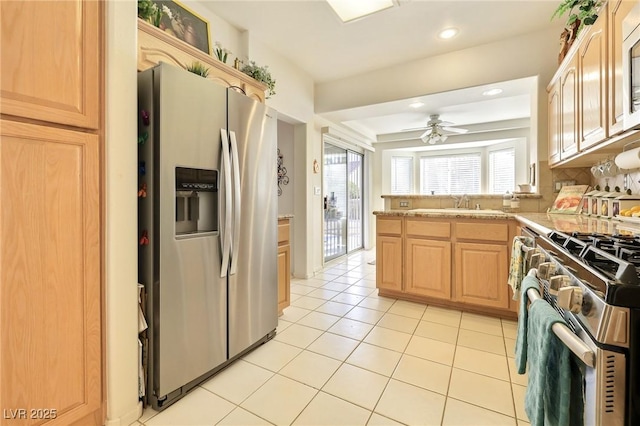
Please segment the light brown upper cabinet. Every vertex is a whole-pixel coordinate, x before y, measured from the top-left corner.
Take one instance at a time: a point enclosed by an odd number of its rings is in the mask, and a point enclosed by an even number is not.
[[[603,153],[605,155],[616,150],[608,143],[614,139],[622,144],[630,135],[623,135],[622,74],[622,21],[637,2],[633,0],[611,0],[603,5],[594,24],[583,29],[566,56],[548,86],[549,142],[549,166],[583,163],[593,163],[593,154]]]
[[[100,96],[96,95],[99,90],[100,78],[99,60],[102,53],[101,26],[97,24],[102,6],[101,1],[88,1],[70,0],[66,1],[0,1],[0,37],[2,44],[0,51],[2,70],[0,74],[1,94],[1,114],[91,129],[98,129]]]
[[[571,156],[578,152],[578,98],[579,94],[578,85],[578,55],[573,55],[561,75],[560,80],[560,102],[561,106],[560,117],[561,122],[560,126],[561,132],[560,140],[561,144],[561,153],[560,155],[562,160]]]
[[[623,83],[622,44],[623,40],[622,31],[622,21],[633,7],[637,4],[637,0],[613,0],[608,2],[608,11],[609,15],[608,24],[608,104],[608,113],[609,135],[613,136],[623,131],[623,114],[622,87]]]
[[[557,80],[551,87],[548,97],[548,145],[549,163],[554,164],[560,161],[561,157],[561,130],[560,126],[561,122],[561,107],[560,98],[559,83]]]
[[[580,90],[578,111],[580,115],[579,126],[579,152],[601,142],[608,136],[607,115],[607,98],[606,94],[607,86],[607,58],[606,54],[607,48],[607,23],[606,14],[607,8],[605,4],[601,12],[602,18],[597,20],[589,29],[587,36],[580,44],[578,65],[579,69],[579,83]]]

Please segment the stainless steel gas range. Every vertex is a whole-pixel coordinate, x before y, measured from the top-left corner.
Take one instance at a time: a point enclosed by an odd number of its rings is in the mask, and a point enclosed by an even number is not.
[[[537,269],[536,273],[544,290],[544,298],[556,308],[566,320],[573,336],[561,338],[574,353],[585,362],[584,377],[585,400],[584,425],[591,426],[640,425],[640,281],[638,274],[640,263],[640,239],[632,236],[575,233],[570,235],[554,231],[547,235],[536,235],[535,247],[527,252],[528,267]]]

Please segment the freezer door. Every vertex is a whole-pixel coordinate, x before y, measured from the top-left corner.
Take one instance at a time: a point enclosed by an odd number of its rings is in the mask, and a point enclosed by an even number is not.
[[[260,103],[229,89],[228,94],[228,128],[232,151],[232,168],[239,173],[231,177],[235,187],[234,198],[232,254],[229,275],[229,357],[232,358],[263,338],[277,327],[277,131],[276,112]]]
[[[157,308],[155,320],[156,393],[161,397],[179,388],[213,369],[226,361],[227,299],[226,278],[220,276],[221,255],[218,224],[212,222],[207,208],[202,208],[203,203],[221,208],[220,191],[203,191],[198,194],[200,210],[196,218],[200,232],[181,232],[175,227],[181,210],[176,193],[189,188],[176,188],[176,168],[212,171],[218,176],[220,172],[220,129],[226,126],[226,89],[201,77],[169,65],[162,65],[154,69],[156,90],[160,101],[155,105],[160,148],[156,153],[159,201],[156,213],[159,218],[159,272],[155,302]],[[204,183],[196,177],[195,187],[215,181],[216,186],[220,185],[220,179],[207,178]]]

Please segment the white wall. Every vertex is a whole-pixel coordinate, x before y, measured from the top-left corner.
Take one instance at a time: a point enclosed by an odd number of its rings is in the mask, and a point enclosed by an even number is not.
[[[129,425],[138,418],[142,409],[138,401],[138,351],[137,256],[137,79],[136,75],[137,51],[136,46],[137,34],[136,1],[108,1],[106,5],[106,77],[105,188],[106,194],[105,229],[105,268],[106,332],[107,426]]]
[[[408,98],[420,94],[430,94],[532,76],[540,75],[546,87],[557,67],[558,37],[561,30],[561,24],[559,32],[555,27],[550,29],[458,51],[400,64],[365,74],[316,85],[315,108],[318,113]]]
[[[278,148],[283,158],[283,166],[286,170],[286,175],[289,179],[289,184],[280,186],[282,193],[278,198],[278,214],[293,214],[294,210],[294,194],[292,180],[295,173],[294,150],[294,126],[279,119],[278,124]]]

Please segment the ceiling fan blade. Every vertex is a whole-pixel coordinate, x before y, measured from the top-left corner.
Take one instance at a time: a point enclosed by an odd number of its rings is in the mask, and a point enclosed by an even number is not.
[[[446,126],[448,127],[442,127],[442,129],[448,132],[458,133],[463,134],[468,132],[468,129],[458,128],[454,127],[450,127]]]
[[[403,128],[402,131],[413,131],[429,129],[431,128],[427,126],[420,126],[422,127],[407,128]]]

